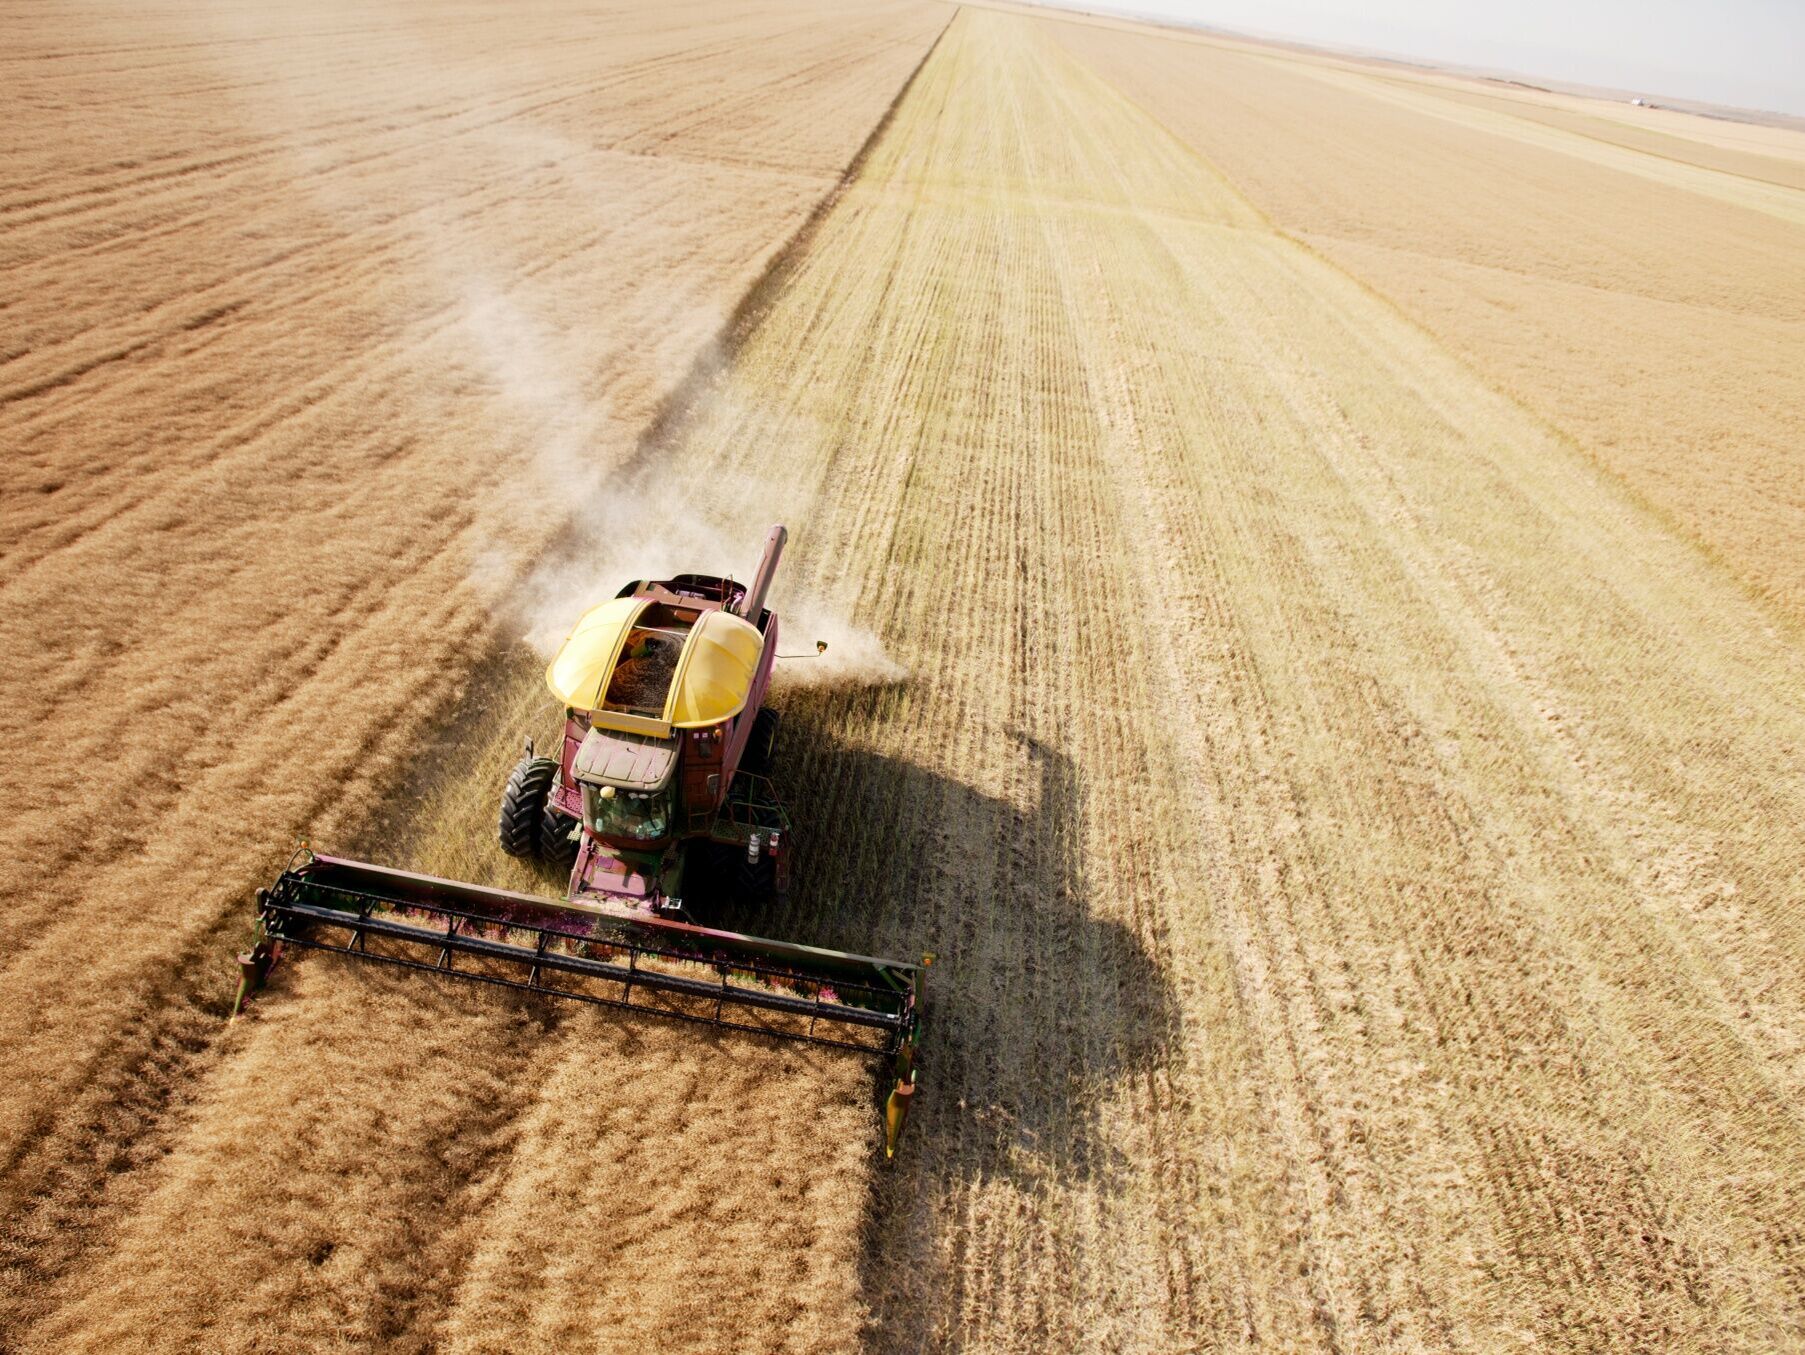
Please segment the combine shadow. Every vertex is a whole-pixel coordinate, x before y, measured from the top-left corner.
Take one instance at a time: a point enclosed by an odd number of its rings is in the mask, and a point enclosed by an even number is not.
[[[1085,819],[1098,816],[1069,757],[1024,733],[1000,731],[986,752],[985,792],[939,770],[861,748],[861,731],[887,723],[896,692],[867,688],[784,693],[776,775],[793,821],[794,886],[788,899],[754,911],[712,903],[704,920],[745,931],[862,953],[914,960],[931,951],[919,1094],[897,1164],[876,1169],[860,1277],[878,1350],[950,1341],[964,1298],[961,1260],[940,1244],[943,1203],[972,1181],[1008,1183],[1028,1202],[1058,1185],[1082,1183],[1104,1196],[1133,1173],[1099,1128],[1099,1102],[1123,1081],[1163,1065],[1177,1036],[1176,1004],[1166,976],[1127,924],[1100,914],[1123,883],[1099,877],[1084,861]],[[489,850],[494,800],[523,733],[557,721],[536,698],[537,661],[516,646],[499,650],[423,739],[406,787],[350,849],[409,865],[410,818],[443,787],[480,786],[470,805],[470,832],[497,871],[524,869]],[[563,879],[541,869],[533,878],[491,880],[556,896]],[[871,1152],[880,1165],[879,1071],[873,1059]]]
[[[860,1278],[881,1348],[951,1329],[963,1299],[957,1270],[935,1273],[940,1201],[963,1180],[1009,1181],[1030,1198],[1055,1183],[1102,1182],[1130,1173],[1098,1128],[1098,1101],[1117,1081],[1161,1064],[1176,1035],[1177,1018],[1170,984],[1128,925],[1095,915],[1112,883],[1088,872],[1083,855],[1086,806],[1075,768],[1061,752],[1018,732],[998,739],[1000,767],[988,769],[1007,797],[990,796],[934,770],[861,750],[846,739],[877,712],[882,693],[794,695],[785,700],[777,772],[795,821],[796,873],[792,895],[754,929],[842,949],[911,958],[933,951],[921,1068],[922,1087],[897,1164],[878,1173]]]

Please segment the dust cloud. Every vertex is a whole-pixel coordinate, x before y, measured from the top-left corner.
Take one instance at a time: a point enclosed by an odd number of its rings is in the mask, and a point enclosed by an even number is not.
[[[805,585],[786,586],[786,567],[793,567],[799,536],[807,531],[806,515],[783,503],[783,486],[749,477],[735,477],[741,509],[730,517],[686,512],[693,498],[680,476],[656,468],[622,480],[599,482],[575,510],[570,541],[528,573],[504,604],[523,638],[542,656],[550,658],[583,611],[614,595],[630,580],[696,572],[751,579],[770,526],[783,522],[792,533],[771,591],[770,604],[780,617],[778,681],[785,686],[820,687],[887,685],[905,681],[909,672],[889,655],[876,632],[855,622],[842,606]]]
[[[779,685],[813,688],[896,684],[909,677],[872,629],[857,623],[824,589],[794,584],[798,547],[806,547],[808,495],[793,482],[745,470],[698,483],[660,456],[655,441],[625,467],[611,465],[597,449],[619,442],[614,413],[605,395],[562,356],[568,347],[554,328],[526,304],[478,277],[465,282],[459,313],[464,357],[493,393],[492,415],[512,423],[533,451],[513,493],[515,516],[542,514],[554,507],[570,515],[563,538],[548,555],[523,566],[504,537],[494,536],[472,557],[471,584],[502,614],[505,626],[548,660],[583,612],[616,594],[630,580],[692,572],[751,578],[770,525],[786,524],[791,536],[769,600],[781,619]],[[761,407],[733,379],[722,343],[705,341],[692,362],[687,388],[696,391],[674,421],[687,425],[726,421],[749,448],[757,449],[761,430],[773,431],[779,414]],[[688,328],[699,328],[712,317],[702,313]],[[795,440],[793,420],[782,435]]]

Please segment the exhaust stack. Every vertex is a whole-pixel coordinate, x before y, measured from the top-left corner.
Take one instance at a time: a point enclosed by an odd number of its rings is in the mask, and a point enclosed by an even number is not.
[[[787,539],[787,531],[781,524],[770,528],[759,565],[738,610],[739,615],[755,624],[760,611],[764,606],[766,596]]]

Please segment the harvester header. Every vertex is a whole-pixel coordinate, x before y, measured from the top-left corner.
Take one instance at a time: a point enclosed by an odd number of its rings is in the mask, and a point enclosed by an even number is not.
[[[884,1105],[886,1155],[892,1155],[914,1092],[926,959],[918,963],[836,951],[709,926],[723,904],[758,907],[788,891],[791,846],[789,820],[771,780],[779,719],[764,703],[776,654],[778,619],[764,604],[787,533],[775,527],[749,587],[706,574],[635,582],[584,614],[546,672],[548,686],[566,708],[559,756],[538,757],[530,739],[502,794],[498,828],[500,849],[569,867],[569,887],[562,900],[484,887],[303,850],[258,898],[257,934],[241,965],[240,1003],[261,985],[285,946],[309,948],[533,992],[879,1055],[890,1068]]]

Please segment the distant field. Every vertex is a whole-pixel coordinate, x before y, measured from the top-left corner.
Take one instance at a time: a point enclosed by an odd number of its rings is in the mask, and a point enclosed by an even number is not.
[[[1,1016],[17,1072],[0,1097],[4,1344],[24,1349],[377,1347],[462,1350],[1744,1350],[1805,1347],[1805,748],[1797,401],[1805,153],[1777,132],[1675,148],[1564,102],[1111,24],[952,8],[589,13],[570,30],[549,5],[502,23],[442,4],[347,43],[358,10],[285,20],[244,8],[234,56],[137,37],[137,102],[80,157],[26,140],[0,194],[0,259],[53,289],[12,291],[4,510],[20,529],[0,561],[0,631],[27,660],[10,694]],[[769,929],[863,952],[937,952],[922,1095],[900,1158],[880,1166],[869,1070],[855,1062],[301,960],[228,1032],[218,1022],[243,898],[297,831],[414,867],[556,891],[491,849],[495,792],[524,735],[550,730],[538,644],[632,574],[687,567],[744,572],[771,521],[794,534],[775,595],[791,652],[828,637],[830,659],[781,678],[780,773],[798,820],[800,883]],[[39,21],[34,109],[115,90],[117,54],[53,72],[67,35]],[[193,145],[192,185],[137,178],[151,158],[145,108]],[[110,202],[34,238],[31,200]]]
[[[1071,25],[1065,39],[1232,181],[1275,224],[1380,293],[1629,486],[1639,499],[1798,619],[1805,618],[1805,206],[1805,134],[1515,92],[1317,59],[1276,56],[1248,47]]]

